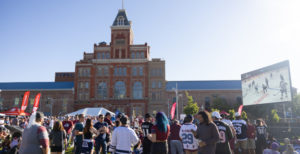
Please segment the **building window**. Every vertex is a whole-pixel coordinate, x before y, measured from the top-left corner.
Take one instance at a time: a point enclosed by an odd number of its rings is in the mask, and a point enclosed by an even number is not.
[[[97,59],[101,59],[101,53],[97,53]]]
[[[89,87],[89,82],[85,82],[85,88],[88,89]]]
[[[124,82],[123,81],[119,81],[115,83],[114,90],[114,97],[118,99],[122,99],[126,97],[125,94],[126,96],[126,87]]]
[[[136,54],[136,58],[139,59],[140,57],[140,53],[138,51]]]
[[[158,81],[158,88],[161,88],[162,86],[162,85],[161,81]]]
[[[123,70],[123,76],[127,76],[127,68],[125,67],[121,70]]]
[[[143,97],[143,92],[142,83],[140,82],[134,82],[133,89],[133,98],[136,99],[142,99]]]
[[[154,81],[152,81],[151,87],[154,88],[156,87],[156,82]]]
[[[137,67],[132,67],[132,76],[137,76]]]
[[[63,98],[62,108],[62,112],[64,113],[68,113],[67,112],[68,98]]]
[[[125,20],[123,16],[119,16],[121,17],[118,17],[117,21],[117,25],[124,25],[124,20]]]
[[[109,75],[109,71],[108,66],[105,66],[104,69],[104,75],[107,76]]]
[[[98,66],[97,69],[97,76],[103,76],[103,71],[101,66]]]
[[[118,76],[118,68],[114,68],[114,75],[117,76]]]
[[[141,58],[145,58],[144,53],[145,52],[141,52]]]
[[[131,54],[131,58],[134,59],[135,59],[135,53],[133,51]]]
[[[104,52],[102,52],[102,59],[105,59],[106,57]]]
[[[107,97],[107,84],[104,82],[102,82],[98,84],[97,93],[98,100],[99,99],[106,99]]]
[[[139,67],[139,75],[142,76],[143,76],[143,67]]]
[[[108,51],[106,54],[106,59],[110,59],[110,53]]]
[[[19,98],[17,96],[14,101],[14,105],[17,106],[18,106],[19,102]]]
[[[152,97],[151,98],[154,102],[156,99],[156,93],[154,92],[152,92]]]

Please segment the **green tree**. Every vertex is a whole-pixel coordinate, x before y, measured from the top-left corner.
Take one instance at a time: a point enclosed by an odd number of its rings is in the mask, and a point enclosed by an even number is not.
[[[242,111],[242,116],[241,114],[242,119],[248,119],[247,114],[245,111]]]
[[[292,104],[292,108],[291,106],[293,114],[294,115],[300,115],[300,94],[299,94],[295,96],[294,97]]]
[[[186,106],[184,108],[184,112],[185,114],[189,114],[193,115],[197,113],[199,110],[199,108],[196,102],[194,102],[193,97],[189,95],[187,91],[185,93],[188,100],[188,102]]]
[[[271,111],[271,115],[272,117],[271,121],[277,123],[280,121],[280,117],[278,116],[277,111],[276,109],[272,109]]]
[[[230,109],[229,112],[230,116],[229,114],[229,119],[234,120],[235,118],[235,110],[234,109]]]

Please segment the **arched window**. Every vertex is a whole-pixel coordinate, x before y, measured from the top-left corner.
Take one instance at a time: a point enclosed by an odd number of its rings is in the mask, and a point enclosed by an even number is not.
[[[134,82],[133,89],[133,99],[142,99],[143,97],[143,90],[142,83],[140,82]]]
[[[115,83],[114,90],[114,97],[118,99],[122,99],[126,97],[126,90],[125,83],[123,81],[119,81]]]
[[[119,25],[124,25],[124,17],[120,16],[120,18],[119,16],[117,20],[118,24]]]
[[[102,82],[98,84],[97,91],[97,98],[100,99],[106,99],[107,97],[107,84],[104,82]]]

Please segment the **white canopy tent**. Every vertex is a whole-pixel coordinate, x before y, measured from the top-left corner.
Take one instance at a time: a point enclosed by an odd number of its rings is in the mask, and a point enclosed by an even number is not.
[[[101,114],[105,115],[108,111],[112,116],[116,116],[114,115],[116,114],[104,108],[99,107],[97,108],[87,108],[81,109],[71,113],[65,115],[70,116],[74,116],[80,114],[82,114],[92,116],[99,116],[97,115]]]

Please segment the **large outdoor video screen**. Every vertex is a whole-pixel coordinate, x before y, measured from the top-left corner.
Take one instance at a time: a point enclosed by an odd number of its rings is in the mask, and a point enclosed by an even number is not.
[[[243,101],[243,105],[252,105],[272,103],[283,102],[288,102],[292,100],[292,97],[290,75],[289,61],[284,61],[279,63],[259,69],[251,72],[247,73],[241,75],[242,85]]]

